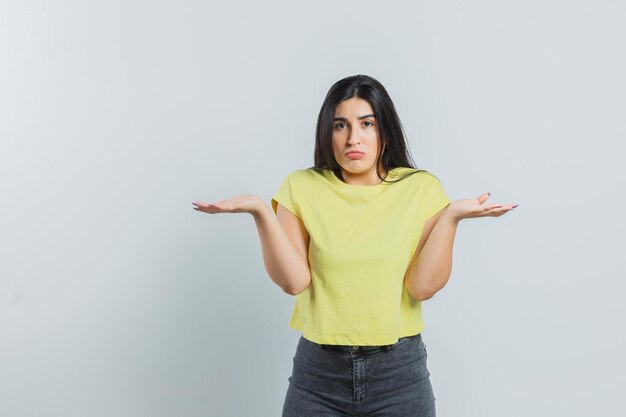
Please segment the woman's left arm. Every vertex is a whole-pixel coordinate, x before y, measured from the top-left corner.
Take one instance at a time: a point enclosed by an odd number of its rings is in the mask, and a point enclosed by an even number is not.
[[[498,217],[518,206],[513,204],[503,205],[496,204],[488,205],[482,205],[491,194],[487,193],[482,195],[477,199],[471,199],[457,200],[427,220],[424,226],[421,238],[404,278],[404,284],[411,297],[421,301],[429,299],[437,292],[446,285],[451,274],[452,264],[453,244],[458,224],[462,219],[480,217]]]

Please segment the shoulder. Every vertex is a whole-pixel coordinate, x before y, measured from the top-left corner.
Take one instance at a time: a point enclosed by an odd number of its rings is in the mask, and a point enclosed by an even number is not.
[[[326,178],[327,175],[326,170],[321,170],[311,167],[309,168],[299,169],[291,171],[287,176],[287,177],[292,183],[303,184],[318,182],[322,179]]]
[[[398,181],[399,183],[406,182],[413,184],[417,183],[422,184],[430,184],[434,182],[439,182],[439,178],[432,173],[426,170],[404,167],[397,167],[390,170],[390,181]]]

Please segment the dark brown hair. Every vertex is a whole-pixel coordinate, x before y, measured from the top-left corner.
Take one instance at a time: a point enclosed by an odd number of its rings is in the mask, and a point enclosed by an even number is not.
[[[355,75],[338,80],[329,90],[324,100],[317,119],[313,170],[331,170],[340,179],[344,181],[340,166],[335,159],[332,146],[333,120],[336,106],[343,101],[355,97],[361,98],[369,103],[373,110],[377,123],[382,149],[376,160],[376,173],[381,180],[386,181],[381,176],[380,170],[381,164],[385,172],[397,167],[408,167],[416,170],[402,177],[398,181],[411,174],[424,170],[417,170],[409,152],[400,120],[392,100],[383,85],[375,79],[366,75]]]

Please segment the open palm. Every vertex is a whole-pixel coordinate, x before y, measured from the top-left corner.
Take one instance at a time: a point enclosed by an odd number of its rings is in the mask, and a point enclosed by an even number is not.
[[[512,210],[519,205],[513,204],[508,204],[504,205],[500,204],[484,204],[486,200],[490,197],[490,193],[486,193],[475,199],[463,199],[457,200],[450,204],[447,209],[450,214],[451,215],[458,220],[466,218],[487,217],[498,217]]]
[[[259,207],[260,200],[259,197],[251,194],[242,194],[228,199],[222,200],[212,203],[207,203],[199,201],[191,203],[194,205],[193,210],[200,211],[212,214],[221,213],[251,213]]]

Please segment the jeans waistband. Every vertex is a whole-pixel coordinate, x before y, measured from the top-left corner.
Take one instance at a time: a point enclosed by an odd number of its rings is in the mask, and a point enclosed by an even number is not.
[[[390,349],[394,346],[407,340],[419,336],[419,335],[406,336],[406,337],[399,338],[397,342],[393,344],[387,345],[338,345],[322,344],[320,345],[322,348],[336,350],[344,352],[356,352],[378,350],[384,350],[386,351]]]

